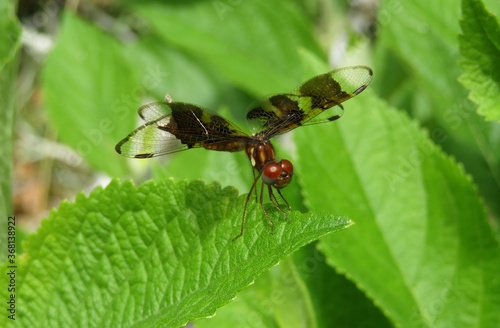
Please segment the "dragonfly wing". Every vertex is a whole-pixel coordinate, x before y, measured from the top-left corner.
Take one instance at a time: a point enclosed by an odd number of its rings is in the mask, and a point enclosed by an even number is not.
[[[147,122],[135,130],[117,144],[115,148],[118,153],[126,157],[147,158],[168,154],[192,148],[201,147],[208,149],[224,151],[239,151],[244,149],[246,140],[250,137],[224,118],[208,110],[191,104],[174,102],[173,103],[157,102],[142,106],[139,110],[139,115]]]
[[[118,153],[126,157],[141,158],[149,158],[163,155],[189,149],[188,145],[181,143],[183,142],[170,132],[163,130],[159,127],[168,125],[171,119],[171,115],[165,115],[155,120],[150,121],[139,127],[118,143],[115,148]]]
[[[299,126],[336,120],[342,116],[343,110],[341,103],[355,96],[363,91],[371,81],[373,73],[370,68],[363,66],[356,66],[338,69],[312,78],[301,85],[291,93],[273,95],[263,100],[248,112],[247,119],[257,121],[261,128],[260,134],[270,137],[287,132]],[[327,110],[333,107],[333,110]]]

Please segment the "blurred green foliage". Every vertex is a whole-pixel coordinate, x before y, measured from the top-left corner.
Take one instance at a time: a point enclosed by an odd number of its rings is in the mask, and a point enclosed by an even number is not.
[[[295,181],[283,192],[294,208],[350,217],[356,224],[347,230],[321,239],[315,246],[304,248],[259,278],[234,301],[217,311],[217,317],[196,321],[197,326],[331,327],[336,326],[470,327],[499,327],[500,281],[497,277],[500,266],[499,228],[500,208],[500,136],[498,92],[500,80],[494,65],[498,60],[499,2],[474,0],[421,2],[416,0],[384,0],[372,15],[356,16],[364,10],[350,11],[347,3],[323,1],[217,1],[126,1],[108,9],[113,23],[87,9],[77,13],[65,9],[56,44],[44,66],[42,84],[48,113],[59,137],[96,169],[114,177],[130,176],[141,181],[150,162],[121,158],[112,147],[137,125],[136,107],[147,100],[161,100],[167,94],[176,101],[186,101],[221,112],[244,127],[243,119],[253,99],[289,91],[309,77],[328,70],[327,58],[336,66],[361,64],[373,67],[375,80],[365,92],[345,104],[345,116],[335,123],[301,128],[291,133],[293,141],[283,142],[278,155],[295,160]],[[244,155],[195,150],[173,156],[152,169],[154,179],[199,178],[247,189],[251,182],[250,168]],[[172,313],[172,308],[154,308],[147,301],[134,307],[144,321],[133,323],[144,327]],[[195,311],[197,301],[186,296],[168,305],[193,304],[181,318],[195,320],[205,312]],[[85,310],[90,318],[97,313],[91,305],[75,302],[62,317]],[[213,290],[213,296],[235,294],[242,286],[229,286],[227,291]],[[228,229],[214,238],[221,243],[231,237],[234,230]],[[227,277],[238,277],[238,268],[221,266]],[[209,269],[196,276],[200,281],[209,281],[213,273]],[[186,285],[181,295],[197,292],[196,283]],[[126,261],[133,261],[130,253],[113,250]],[[185,237],[180,233],[170,241],[181,245]],[[143,214],[139,211],[130,213],[139,225]],[[110,238],[131,238],[113,231]],[[100,306],[110,306],[109,299],[100,298]],[[180,284],[187,275],[180,273],[175,277]],[[210,265],[208,259],[200,258],[200,266]],[[205,223],[201,213],[191,219]],[[56,287],[44,296],[59,295]],[[183,187],[171,193],[184,196]],[[115,268],[102,265],[103,273]],[[334,40],[336,48],[328,49]]]

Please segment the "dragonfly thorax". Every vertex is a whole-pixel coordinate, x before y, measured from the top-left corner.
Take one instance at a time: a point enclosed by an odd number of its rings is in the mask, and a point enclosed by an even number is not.
[[[266,141],[250,142],[246,145],[246,153],[252,165],[258,172],[262,172],[264,166],[268,163],[275,163],[275,153],[274,148],[269,140],[264,140]]]

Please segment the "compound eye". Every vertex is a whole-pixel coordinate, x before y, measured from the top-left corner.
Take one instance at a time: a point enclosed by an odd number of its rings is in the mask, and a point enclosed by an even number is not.
[[[268,163],[264,168],[263,170],[262,177],[263,182],[269,185],[271,185],[275,183],[278,178],[279,178],[282,172],[282,165],[281,165],[277,163]]]
[[[285,159],[284,159],[280,161],[281,167],[284,172],[288,173],[288,175],[292,175],[293,173],[293,166],[291,162]]]

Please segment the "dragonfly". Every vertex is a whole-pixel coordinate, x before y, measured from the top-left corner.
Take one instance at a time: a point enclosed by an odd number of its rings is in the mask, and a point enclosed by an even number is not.
[[[264,187],[267,187],[270,202],[279,211],[287,215],[280,207],[279,201],[273,191],[274,189],[290,211],[290,206],[281,192],[292,180],[294,169],[292,163],[286,159],[277,160],[271,138],[288,132],[301,126],[334,121],[340,118],[344,111],[342,103],[364,91],[372,80],[373,72],[371,68],[364,66],[353,66],[337,69],[311,78],[289,93],[271,95],[258,101],[247,113],[246,118],[257,128],[254,134],[247,133],[220,115],[203,107],[183,102],[174,102],[170,100],[145,104],[138,109],[138,114],[145,122],[119,142],[115,148],[117,153],[126,157],[145,159],[178,152],[194,148],[203,148],[215,151],[237,152],[241,151],[245,152],[253,168],[254,179],[244,204],[240,230],[234,241],[243,235],[248,204],[253,191],[273,233],[274,225],[263,204]],[[260,196],[257,196],[259,179],[261,181]]]

